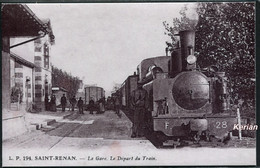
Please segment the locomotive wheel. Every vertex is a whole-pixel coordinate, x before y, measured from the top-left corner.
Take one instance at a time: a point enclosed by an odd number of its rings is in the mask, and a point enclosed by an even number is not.
[[[210,140],[210,136],[208,131],[203,131],[201,135],[201,139],[206,141],[209,142]]]
[[[228,144],[229,141],[233,139],[233,137],[232,132],[229,132],[227,136],[223,137],[222,143],[223,142],[224,144]]]
[[[209,141],[214,143],[215,142],[219,141],[220,140],[215,137],[216,136],[210,135],[209,137]]]

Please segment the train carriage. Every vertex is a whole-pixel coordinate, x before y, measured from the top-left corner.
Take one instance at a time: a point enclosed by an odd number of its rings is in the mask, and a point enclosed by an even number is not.
[[[85,104],[88,105],[90,100],[93,100],[96,104],[97,102],[97,101],[104,97],[105,97],[105,92],[103,88],[95,86],[89,86],[85,87]]]
[[[122,88],[121,92],[122,100],[122,106],[125,108],[131,109],[132,108],[130,96],[131,96],[131,92],[135,90],[137,87],[138,78],[139,76],[135,74],[134,74],[130,76],[128,76],[128,77],[124,82],[121,87]]]

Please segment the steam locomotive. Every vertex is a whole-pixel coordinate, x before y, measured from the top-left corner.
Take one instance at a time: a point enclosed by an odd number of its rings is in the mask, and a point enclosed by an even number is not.
[[[229,95],[227,86],[228,82],[224,72],[219,72],[215,66],[199,69],[196,64],[197,59],[194,55],[195,43],[195,31],[189,30],[179,32],[179,42],[171,54],[171,56],[162,56],[145,59],[137,66],[137,73],[128,77],[119,90],[122,100],[122,105],[128,108],[132,108],[130,101],[130,95],[133,90],[137,88],[137,82],[141,83],[143,88],[147,90],[149,103],[149,110],[152,120],[151,127],[154,132],[159,132],[163,136],[176,140],[185,139],[191,139],[197,142],[202,139],[210,141],[212,137],[216,138],[220,141],[224,141],[232,130],[237,121],[236,115],[231,112],[230,108]]]

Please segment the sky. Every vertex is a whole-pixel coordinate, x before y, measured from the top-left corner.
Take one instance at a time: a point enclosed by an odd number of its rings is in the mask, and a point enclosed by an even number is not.
[[[50,4],[26,4],[40,19],[46,18],[50,19],[55,38],[55,42],[51,50],[52,64],[57,67],[83,80],[85,84],[96,84],[105,89],[106,93],[110,93],[114,85],[123,83],[125,79],[136,71],[137,66],[142,60],[150,57],[161,56],[165,55],[165,41],[171,40],[168,36],[164,34],[165,30],[163,24],[163,20],[171,24],[174,17],[180,17],[179,12],[184,5],[183,3],[95,3],[93,4],[89,3],[85,4],[81,3],[77,4]]]

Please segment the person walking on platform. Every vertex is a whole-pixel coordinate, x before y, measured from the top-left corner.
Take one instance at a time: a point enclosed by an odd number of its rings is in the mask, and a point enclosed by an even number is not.
[[[61,100],[62,111],[65,112],[66,104],[67,104],[67,100],[65,96],[65,94],[63,94],[63,97],[62,95],[60,102]]]
[[[54,95],[52,95],[50,103],[51,105],[51,111],[56,112],[57,111],[56,106],[56,96]]]
[[[104,97],[102,98],[98,101],[99,103],[99,109],[98,113],[100,114],[105,112],[105,98]]]
[[[92,99],[89,101],[89,105],[88,108],[90,112],[90,114],[94,114],[93,113],[95,107],[94,106],[94,101]]]
[[[105,107],[109,110],[113,110],[114,102],[113,98],[109,96],[107,99],[107,107]]]
[[[48,111],[50,110],[49,106],[50,102],[49,104],[49,99],[48,94],[45,94],[45,110]]]
[[[75,106],[77,102],[76,98],[75,97],[74,95],[72,99],[71,98],[72,111],[74,111]]]
[[[143,136],[144,133],[143,128],[144,125],[143,124],[146,111],[146,109],[148,105],[148,94],[146,90],[142,88],[142,86],[139,82],[138,84],[138,88],[131,93],[131,102],[134,108],[134,117],[133,124],[132,133],[131,137],[134,138],[137,136]]]
[[[84,114],[83,111],[83,101],[81,97],[80,97],[77,104],[79,109],[79,114]]]
[[[120,103],[121,105],[120,98],[120,94],[117,94],[116,98],[115,99],[115,108],[116,114],[120,117],[121,117],[120,110]]]

